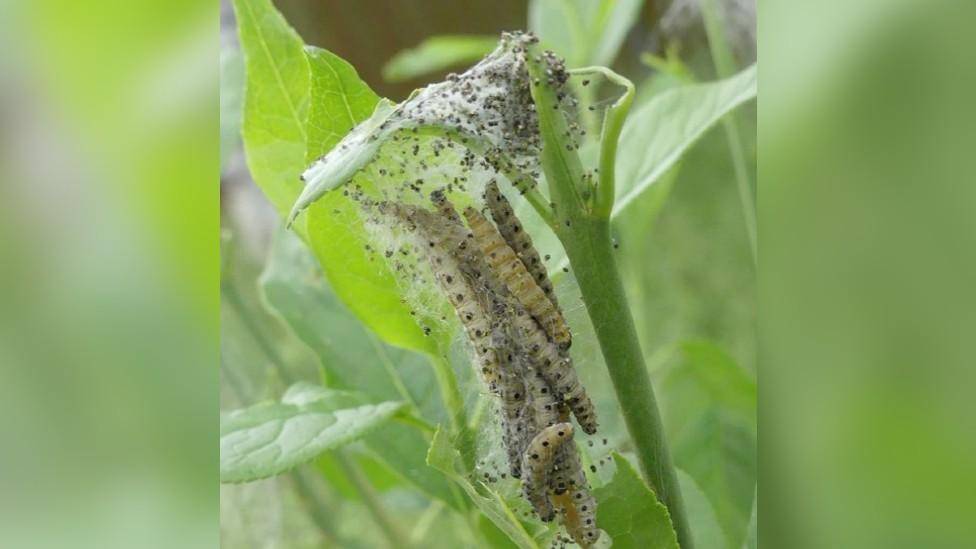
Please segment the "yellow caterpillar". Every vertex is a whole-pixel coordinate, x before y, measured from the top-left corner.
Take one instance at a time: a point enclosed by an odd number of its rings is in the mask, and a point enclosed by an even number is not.
[[[522,468],[524,476],[523,481],[523,490],[526,497],[542,520],[546,522],[553,520],[555,512],[549,497],[549,479],[556,453],[563,445],[572,440],[573,436],[573,426],[568,423],[557,423],[542,430],[532,439],[525,451]]]
[[[556,393],[557,398],[568,405],[583,431],[590,435],[596,433],[598,427],[595,409],[583,386],[579,381],[570,358],[562,353],[546,338],[537,324],[525,315],[514,315],[514,321],[518,334],[517,340],[526,352],[531,355],[533,362]]]
[[[571,334],[560,311],[556,308],[536,282],[492,223],[474,208],[468,207],[464,212],[475,241],[493,270],[508,289],[529,313],[543,327],[550,338],[562,349],[568,349],[571,344]]]
[[[491,180],[486,186],[484,198],[499,232],[508,244],[515,252],[527,270],[545,294],[555,308],[559,311],[559,306],[545,266],[529,235],[525,232],[510,203],[499,190],[495,180]]]

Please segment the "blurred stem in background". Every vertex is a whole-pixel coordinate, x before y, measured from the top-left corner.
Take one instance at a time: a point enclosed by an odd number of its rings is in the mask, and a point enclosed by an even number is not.
[[[383,505],[372,486],[356,464],[347,456],[345,451],[340,449],[335,452],[336,461],[356,490],[362,497],[365,504],[376,521],[391,547],[395,548],[400,547],[409,549],[408,539],[396,523],[386,512]]]
[[[728,142],[730,155],[732,159],[741,206],[754,264],[758,264],[757,218],[755,201],[736,114],[734,111],[723,118],[722,125]],[[736,63],[728,43],[719,7],[716,0],[702,0],[701,9],[712,59],[719,78],[726,78],[736,73]]]

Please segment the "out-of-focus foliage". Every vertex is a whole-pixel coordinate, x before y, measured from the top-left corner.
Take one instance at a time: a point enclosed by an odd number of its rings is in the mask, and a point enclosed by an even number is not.
[[[728,544],[716,517],[712,504],[692,477],[679,468],[678,475],[682,493],[687,511],[692,518],[692,528],[696,547],[708,547],[712,548],[734,547]]]
[[[219,248],[218,131],[218,7],[216,3],[153,1],[135,3],[42,0],[0,3],[0,249],[0,475],[0,547],[213,547],[217,545],[216,424]]]
[[[453,36],[433,36],[424,40],[414,48],[403,50],[388,61],[383,68],[383,75],[386,80],[393,82],[407,80],[456,66],[469,65],[479,60],[497,46],[498,36],[481,36],[455,35]]]
[[[576,2],[564,0],[530,0],[528,18],[529,28],[540,36],[543,45],[565,57],[569,66],[611,65],[625,37],[636,20],[643,5],[643,0],[598,0],[583,2]]]
[[[676,464],[698,482],[709,498],[726,535],[727,547],[738,547],[744,538],[752,503],[757,475],[756,404],[757,394],[755,382],[724,353],[713,344],[705,342],[691,342],[681,345],[681,361],[666,372],[658,386],[661,392],[668,395],[664,411],[667,432]]]
[[[976,324],[976,197],[974,144],[976,80],[972,56],[976,2],[906,0],[854,2],[829,0],[812,9],[806,2],[765,2],[760,13],[763,101],[761,112],[761,341],[763,349],[762,420],[762,539],[769,546],[856,548],[923,547],[937,549],[976,546],[976,526],[969,511],[976,484],[976,414],[973,328]]]
[[[757,66],[752,65],[731,78],[713,83],[686,86],[664,91],[630,114],[621,135],[617,169],[618,179],[614,215],[619,215],[630,203],[674,166],[686,149],[719,120],[744,102],[755,98],[757,90]]]

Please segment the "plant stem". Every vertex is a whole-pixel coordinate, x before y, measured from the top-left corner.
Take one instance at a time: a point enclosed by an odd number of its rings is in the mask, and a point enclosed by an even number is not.
[[[613,384],[618,401],[645,477],[669,512],[682,549],[693,549],[691,533],[671,456],[665,439],[663,426],[620,276],[614,259],[608,221],[579,215],[573,222],[572,229],[558,232],[569,257]]]
[[[448,360],[441,356],[429,355],[430,362],[435,374],[444,404],[449,414],[453,436],[456,440],[456,445],[460,450],[466,473],[470,474],[475,468],[475,458],[474,449],[475,441],[474,434],[469,427],[463,398],[460,391],[454,371]]]
[[[359,468],[346,454],[343,450],[335,451],[336,462],[362,497],[366,505],[391,547],[395,548],[407,546],[408,539],[395,522],[388,516],[378,496],[369,482],[364,476]]]
[[[327,545],[340,545],[338,532],[331,512],[328,505],[321,496],[314,484],[314,480],[302,466],[288,473],[297,494],[303,502],[310,517],[317,527]]]
[[[613,194],[606,194],[599,210],[591,209],[579,193],[583,172],[579,158],[574,149],[563,142],[568,124],[558,111],[558,104],[554,91],[546,85],[533,85],[531,90],[539,120],[540,133],[543,140],[542,163],[555,207],[556,222],[552,227],[562,243],[572,266],[614,386],[615,392],[645,478],[668,509],[682,549],[693,549],[693,542],[675,471],[665,439],[663,426],[620,276],[613,255],[609,221],[613,203]],[[534,50],[528,58],[529,77],[544,82],[543,70]],[[604,137],[617,138],[616,132],[605,127]],[[607,184],[613,185],[611,170]],[[618,114],[621,118],[627,109],[621,109]]]
[[[612,82],[625,88],[624,94],[612,105],[605,111],[601,139],[601,147],[599,161],[599,184],[596,189],[593,210],[594,216],[601,218],[610,218],[615,197],[615,164],[617,147],[621,131],[635,94],[635,87],[630,80],[621,76],[608,68],[599,66],[593,66],[570,70],[570,74],[600,74]]]
[[[291,386],[296,380],[286,367],[284,360],[280,357],[275,348],[268,340],[264,332],[258,325],[254,315],[246,304],[235,284],[228,280],[224,280],[221,285],[221,296],[223,301],[228,304],[237,315],[258,346],[268,359],[279,377],[285,386]]]

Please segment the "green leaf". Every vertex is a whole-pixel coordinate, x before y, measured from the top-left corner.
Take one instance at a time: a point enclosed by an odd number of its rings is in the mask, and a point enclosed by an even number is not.
[[[502,496],[480,481],[474,484],[459,473],[456,464],[460,457],[457,449],[452,446],[447,433],[439,428],[433,438],[427,457],[427,464],[442,472],[464,490],[482,513],[500,530],[506,534],[512,542],[522,549],[540,549],[539,544],[527,531]]]
[[[398,53],[385,64],[382,70],[384,79],[390,82],[399,82],[450,68],[454,66],[471,63],[478,60],[496,47],[498,42],[498,36],[452,35],[430,36],[416,47],[404,50]]]
[[[262,403],[221,416],[220,437],[220,482],[247,482],[279,474],[311,460],[326,450],[337,448],[357,439],[388,420],[401,410],[404,404],[399,402],[385,402],[378,404],[363,404],[364,398],[354,393],[330,390],[301,382],[290,388],[280,402]]]
[[[612,65],[623,42],[628,32],[635,22],[645,1],[643,0],[602,0],[598,3],[595,21],[589,27],[591,31],[591,45],[588,64],[606,66]]]
[[[593,491],[598,504],[597,525],[611,537],[614,549],[678,549],[676,537],[667,508],[660,503],[630,463],[615,451],[612,456],[616,466],[616,475],[607,485]]]
[[[340,192],[324,194],[308,211],[306,225],[311,247],[319,261],[332,287],[354,314],[384,340],[399,347],[432,354],[438,353],[439,340],[426,336],[410,314],[410,307],[404,303],[396,280],[384,261],[373,261],[365,248],[369,241],[358,204]],[[347,62],[324,50],[308,47],[308,61],[311,71],[311,100],[314,107],[309,111],[306,160],[319,158],[333,147],[355,126],[370,115],[375,107],[383,104],[356,75],[355,71]],[[309,181],[303,196],[325,193],[325,189],[309,191],[317,182]]]
[[[287,23],[269,0],[234,0],[235,11],[237,15],[241,48],[245,57],[246,77],[242,134],[250,174],[280,215],[285,216],[303,187],[299,177],[305,166],[305,122],[308,104],[309,72],[301,38]]]
[[[343,149],[336,151],[319,161],[320,157],[331,150],[338,140],[334,140],[337,118],[339,127],[346,126],[344,122],[361,119],[351,117],[352,111],[345,113],[337,107],[345,107],[345,104],[335,105],[336,98],[344,97],[327,88],[320,89],[318,94],[313,83],[313,99],[322,111],[309,113],[309,145],[307,161],[312,164],[303,174],[305,186],[288,215],[288,223],[293,222],[300,212],[328,192],[348,182],[361,169],[373,160],[386,139],[399,128],[380,129],[395,111],[396,104],[386,99],[379,100],[371,114],[351,132],[347,132],[346,142]],[[328,63],[321,66],[328,68]],[[320,82],[326,78],[318,78]]]
[[[528,28],[538,36],[543,47],[552,50],[559,55],[565,58],[569,67],[581,66],[586,64],[587,51],[585,51],[586,41],[577,5],[571,0],[531,0],[528,11]]]
[[[736,75],[724,80],[670,89],[649,101],[630,115],[621,134],[617,158],[616,200],[613,215],[617,215],[672,167],[695,141],[724,116],[740,105],[757,96],[756,65],[754,64]]]
[[[259,282],[266,303],[317,356],[330,386],[356,390],[374,400],[402,400],[416,405],[422,415],[429,421],[436,423],[447,420],[432,371],[424,356],[387,345],[370,332],[338,299],[324,280],[318,264],[301,241],[288,231],[280,230],[275,235],[267,264]],[[382,426],[365,437],[366,444],[395,471],[429,495],[456,506],[457,500],[445,478],[425,464],[428,442],[421,433],[398,424]]]
[[[329,51],[308,45],[305,50],[310,70],[310,96],[312,101],[307,120],[308,147],[306,151],[306,162],[311,162],[332,148],[350,132],[356,125],[370,116],[381,100],[359,77],[355,69],[347,62]]]
[[[220,165],[222,171],[227,160],[240,138],[244,88],[244,60],[239,50],[229,47],[221,49],[220,58]]]
[[[730,548],[739,546],[745,536],[753,499],[757,473],[756,434],[756,384],[736,363],[717,346],[709,342],[689,342],[682,345],[683,362],[667,372],[661,384],[663,398],[663,414],[676,465],[693,477],[711,502]]]
[[[568,66],[572,68],[588,65],[601,65],[608,66],[612,64],[627,33],[639,15],[644,0],[588,0],[584,2],[576,2],[572,0],[532,0],[529,5],[528,18],[529,28],[538,35],[544,47],[566,58]]]
[[[355,125],[370,114],[378,99],[347,63],[326,51],[311,48],[306,52],[301,39],[267,0],[235,0],[242,49],[245,55],[247,76],[243,129],[245,149],[252,176],[281,215],[285,216],[303,190],[299,177],[307,165],[307,158],[317,158],[330,148]],[[384,269],[369,263],[361,246],[366,234],[357,215],[347,221],[336,219],[332,212],[338,209],[354,214],[354,205],[340,195],[323,201],[319,216],[310,214],[306,223],[295,226],[297,232],[311,241],[314,251],[337,293],[356,315],[387,341],[405,348],[431,352],[437,347],[410,318],[408,308],[400,302],[392,276]]]
[[[691,476],[679,469],[677,472],[686,512],[690,520],[695,546],[702,549],[720,549],[729,547],[724,533],[719,525],[712,505],[704,493]]]

